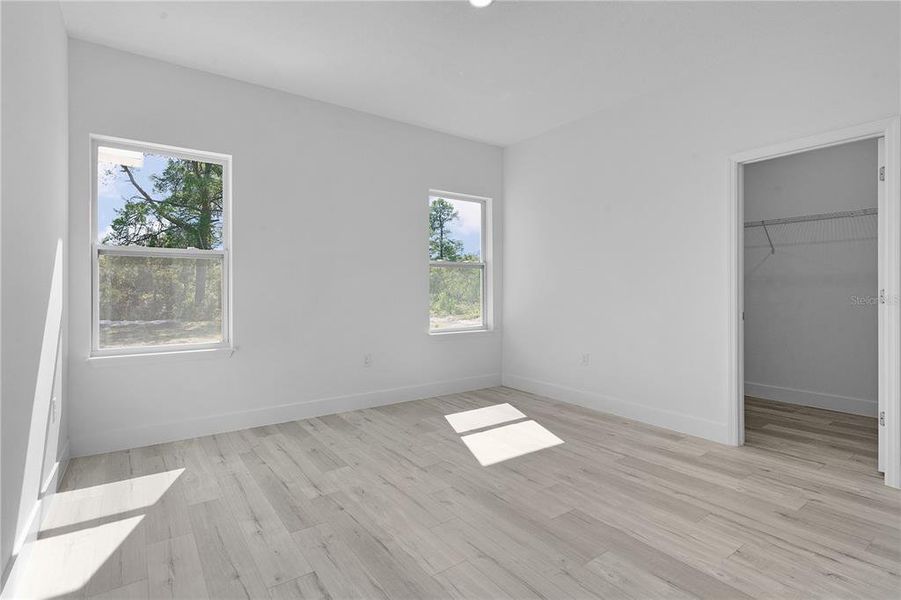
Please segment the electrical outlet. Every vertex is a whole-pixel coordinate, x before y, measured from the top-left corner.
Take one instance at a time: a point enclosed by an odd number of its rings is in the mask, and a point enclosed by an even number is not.
[[[368,353],[365,353],[363,359],[363,366],[369,368],[367,367],[371,367],[372,363],[372,355]]]
[[[581,356],[581,365],[584,366],[588,366],[590,363],[590,354],[588,353],[583,353]]]

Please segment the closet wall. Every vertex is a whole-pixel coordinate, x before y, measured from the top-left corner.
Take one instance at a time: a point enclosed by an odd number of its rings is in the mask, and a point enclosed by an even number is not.
[[[776,247],[773,255],[763,228],[745,229],[745,394],[768,399],[875,416],[877,411],[877,219],[876,215],[770,226],[768,230]],[[744,174],[745,221],[761,220],[877,207],[877,143],[873,139],[747,165]]]

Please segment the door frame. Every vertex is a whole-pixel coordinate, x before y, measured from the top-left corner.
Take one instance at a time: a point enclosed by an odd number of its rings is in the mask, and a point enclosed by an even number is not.
[[[884,470],[886,486],[901,487],[901,318],[899,314],[899,299],[901,295],[901,118],[895,117],[733,154],[728,160],[728,173],[729,303],[729,347],[728,440],[731,445],[740,446],[744,444],[744,336],[742,315],[744,308],[744,222],[743,165],[865,139],[885,138],[885,192],[878,208],[879,235],[883,237],[878,258],[879,287],[886,302],[878,307],[880,337],[879,352],[879,396],[885,412],[885,426],[879,431],[885,435],[886,447]]]

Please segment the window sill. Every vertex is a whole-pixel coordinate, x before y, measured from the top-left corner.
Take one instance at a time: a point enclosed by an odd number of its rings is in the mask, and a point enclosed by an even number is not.
[[[459,336],[467,337],[472,334],[479,335],[491,334],[496,332],[496,330],[491,328],[480,328],[476,329],[461,329],[437,330],[428,332],[429,337],[437,339],[444,338],[453,338]]]
[[[90,365],[99,367],[112,366],[120,366],[131,363],[140,363],[145,364],[149,363],[192,360],[222,359],[231,357],[236,348],[231,347],[223,347],[221,348],[206,348],[130,354],[120,354],[91,356],[86,360]]]

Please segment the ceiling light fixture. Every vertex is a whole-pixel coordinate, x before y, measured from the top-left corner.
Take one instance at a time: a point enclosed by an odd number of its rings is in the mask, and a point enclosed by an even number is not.
[[[484,8],[492,4],[493,0],[469,0],[469,2],[473,7],[480,8]]]

